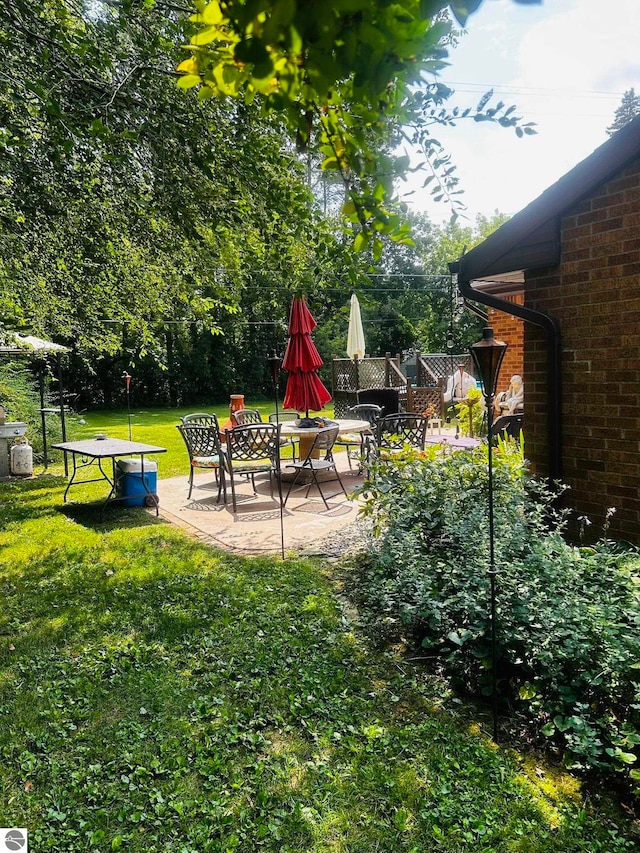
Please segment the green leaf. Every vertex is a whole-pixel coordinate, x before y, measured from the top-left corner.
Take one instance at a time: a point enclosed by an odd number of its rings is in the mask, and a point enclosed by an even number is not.
[[[463,646],[463,642],[458,633],[453,631],[447,635],[447,639],[448,639],[455,644],[459,646]]]
[[[177,86],[182,89],[187,90],[192,88],[197,85],[201,82],[201,76],[194,74],[187,74],[177,79]]]
[[[205,24],[212,25],[221,23],[224,17],[217,0],[213,0],[207,4],[202,14],[202,20]]]
[[[360,252],[365,249],[368,244],[368,237],[365,233],[361,231],[356,236],[354,240],[353,248],[356,253]]]
[[[195,45],[201,46],[209,44],[214,41],[226,39],[226,33],[218,27],[214,25],[200,31],[192,37],[191,41]]]

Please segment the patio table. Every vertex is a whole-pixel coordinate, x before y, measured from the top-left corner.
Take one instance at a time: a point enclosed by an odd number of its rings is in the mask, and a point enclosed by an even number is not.
[[[307,428],[296,426],[294,421],[281,422],[281,434],[283,437],[288,436],[296,436],[300,438],[300,455],[301,459],[306,458],[316,436],[322,427]],[[326,426],[330,426],[337,425],[339,429],[337,434],[341,435],[347,433],[361,433],[371,430],[371,426],[369,422],[365,420],[351,419],[339,419],[330,421],[327,419]]]
[[[313,444],[315,437],[323,427],[304,428],[296,425],[294,421],[281,422],[281,436],[296,436],[300,438],[299,447],[300,460],[305,460]],[[327,418],[326,426],[338,425],[339,430],[338,434],[366,432],[372,428],[368,421],[355,419],[337,419],[330,422]],[[288,481],[295,476],[295,471],[287,471],[283,468],[281,476],[284,481]],[[307,472],[303,472],[299,477],[298,482],[306,483]],[[321,479],[332,476],[321,471],[317,476]]]
[[[159,513],[157,496],[148,488],[144,474],[144,456],[166,452],[166,448],[133,441],[105,438],[107,439],[93,439],[53,444],[51,448],[61,450],[72,455],[73,469],[71,477],[62,498],[65,503],[71,487],[93,482],[106,481],[110,486],[110,491],[102,506],[103,508],[111,502],[124,499],[116,496],[116,462],[119,457],[140,456],[140,473],[141,485],[144,490],[140,495],[127,495],[126,499],[144,496],[148,503],[155,506],[157,516]],[[87,479],[77,479],[78,473],[95,465],[100,475]],[[111,473],[102,466],[105,459],[111,459]]]

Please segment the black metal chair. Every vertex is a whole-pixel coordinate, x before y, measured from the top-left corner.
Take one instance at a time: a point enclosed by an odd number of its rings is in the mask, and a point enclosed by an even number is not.
[[[407,445],[419,450],[424,450],[426,434],[428,425],[428,418],[421,415],[410,413],[399,413],[382,418],[377,424],[377,446],[380,451],[399,451]]]
[[[284,410],[282,411],[270,413],[268,417],[270,423],[280,423],[296,421],[300,417],[298,412],[293,410]],[[296,449],[299,444],[299,438],[294,436],[287,436],[285,437],[281,437],[281,447],[291,446],[292,450],[292,461],[296,461]]]
[[[364,455],[368,459],[371,448],[371,440],[374,436],[378,421],[382,415],[382,406],[370,403],[361,403],[348,408],[346,412],[346,417],[361,420],[367,420],[371,427],[370,431],[362,433],[345,433],[338,436],[335,442],[336,446],[345,446],[350,470],[352,466],[352,453],[351,448],[357,449],[357,457],[359,461],[359,470],[361,470],[361,460]]]
[[[231,413],[231,421],[237,426],[243,426],[251,424],[259,424],[263,422],[261,414],[258,409],[252,409],[247,408],[243,409],[240,409]]]
[[[215,413],[205,413],[199,412],[197,413],[188,414],[180,418],[182,424],[196,424],[208,426],[214,426],[218,431],[218,435],[220,432],[219,422]]]
[[[226,485],[224,475],[226,459],[216,424],[205,424],[188,422],[176,425],[185,443],[189,457],[190,464],[188,497],[190,500],[194,483],[194,470],[199,469],[214,470],[218,484],[218,491],[217,500],[220,501],[220,495],[224,490],[224,499],[226,504]]]
[[[274,497],[273,480],[277,480],[279,499],[282,504],[282,492],[280,476],[280,425],[262,423],[239,426],[226,431],[227,449],[225,474],[229,476],[231,481],[233,510],[236,511],[235,476],[239,474],[249,476],[255,494],[255,474],[265,473],[269,475],[271,497]]]
[[[523,413],[517,413],[510,415],[501,415],[492,423],[492,434],[494,438],[503,432],[518,442],[520,441],[520,434],[523,428],[524,417]]]
[[[321,482],[318,478],[318,473],[322,472],[335,471],[336,477],[345,496],[347,494],[334,460],[332,450],[339,431],[339,426],[329,426],[318,431],[305,459],[285,466],[289,468],[294,468],[296,473],[289,487],[284,502],[286,504],[290,494],[303,472],[308,472],[311,478],[304,498],[308,497],[312,485],[316,486],[327,509],[330,508],[321,486]],[[335,497],[337,493],[328,497]]]

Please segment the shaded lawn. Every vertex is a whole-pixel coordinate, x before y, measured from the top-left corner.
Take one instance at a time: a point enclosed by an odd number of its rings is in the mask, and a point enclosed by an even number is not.
[[[540,761],[497,748],[475,723],[471,710],[451,711],[442,685],[392,655],[371,651],[342,617],[326,567],[308,560],[246,559],[204,547],[141,510],[113,510],[101,521],[93,506],[61,509],[62,478],[0,483],[0,699],[3,721],[0,731],[0,811],[5,826],[27,826],[34,851],[328,851],[442,851],[448,853],[563,853],[632,850],[619,835],[615,818],[588,806],[575,780]]]

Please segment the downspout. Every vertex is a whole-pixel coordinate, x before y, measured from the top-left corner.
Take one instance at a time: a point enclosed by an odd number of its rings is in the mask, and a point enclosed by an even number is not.
[[[475,290],[464,273],[464,256],[457,261],[449,264],[450,272],[458,275],[458,289],[465,299],[471,300],[511,315],[516,316],[541,328],[547,336],[547,406],[548,462],[549,480],[559,480],[562,476],[562,459],[561,422],[562,418],[561,363],[562,352],[560,327],[556,319],[540,311],[506,301],[492,294]]]

